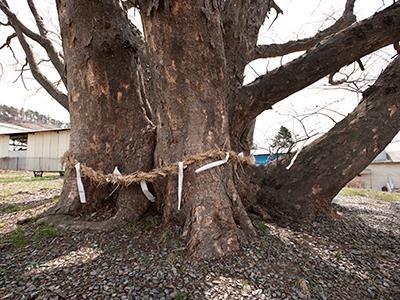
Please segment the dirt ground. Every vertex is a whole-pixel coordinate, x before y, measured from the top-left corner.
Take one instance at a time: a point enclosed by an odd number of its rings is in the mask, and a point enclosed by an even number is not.
[[[63,180],[51,174],[35,179],[28,173],[1,173],[0,175],[0,299],[230,299],[400,299],[400,201],[379,199],[344,193],[336,198],[334,202],[341,216],[340,220],[319,219],[308,227],[296,228],[285,228],[255,220],[260,236],[248,244],[241,253],[221,260],[192,261],[185,256],[182,239],[173,228],[162,230],[159,226],[160,220],[152,216],[139,223],[127,223],[125,228],[110,233],[80,232],[66,232],[48,226],[31,223],[17,225],[17,221],[41,213],[57,201]]]

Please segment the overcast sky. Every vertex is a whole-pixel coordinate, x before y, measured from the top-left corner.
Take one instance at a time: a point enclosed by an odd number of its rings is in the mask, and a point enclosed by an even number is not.
[[[320,114],[316,114],[305,118],[303,122],[309,135],[325,132],[335,124],[332,120],[338,121],[355,108],[360,99],[357,93],[329,87],[326,78],[312,86],[297,93],[280,102],[270,110],[263,113],[257,120],[255,135],[255,143],[261,147],[266,147],[269,141],[277,132],[282,124],[300,137],[305,136],[303,126],[292,115],[302,118],[310,112],[319,110]],[[280,15],[271,27],[271,20],[275,18],[274,11],[261,30],[258,44],[278,43],[314,35],[317,31],[330,25],[338,18],[343,10],[345,0],[309,0],[305,1],[293,0],[276,0],[285,13]],[[25,79],[26,89],[21,80],[15,81],[19,74],[20,64],[16,64],[11,52],[7,49],[2,49],[0,53],[1,72],[0,85],[0,103],[16,107],[35,110],[63,121],[69,121],[68,113],[45,92],[32,78],[30,74],[26,74]],[[363,60],[368,71],[361,74],[358,70],[352,77],[356,78],[363,76],[368,80],[367,84],[372,83],[395,53],[389,47]],[[245,75],[245,83],[251,82],[259,75],[297,57],[300,53],[286,56],[282,59],[261,59],[253,62],[247,67]],[[54,32],[51,36],[57,41],[57,19],[53,0],[41,0],[36,2],[48,29]],[[385,6],[390,4],[390,1],[380,0],[357,0],[355,10],[358,20],[368,17]],[[33,28],[34,23],[24,0],[9,1],[13,11],[22,19],[25,24]],[[19,61],[24,63],[24,55],[17,41],[13,41],[12,46]],[[4,42],[10,31],[0,25],[0,43]],[[56,81],[57,77],[50,67],[42,64],[43,71]],[[131,15],[135,24],[141,28],[140,21],[137,14],[132,11]],[[400,143],[393,143],[388,150],[400,150]],[[349,66],[346,71],[357,70],[357,67]],[[39,48],[35,47],[38,56],[43,56]],[[0,20],[5,21],[4,17],[0,14]],[[321,108],[327,106],[325,110]]]

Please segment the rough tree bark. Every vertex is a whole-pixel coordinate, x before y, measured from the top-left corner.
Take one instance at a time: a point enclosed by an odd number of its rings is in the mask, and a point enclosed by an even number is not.
[[[157,138],[155,154],[156,165],[181,161],[185,155],[201,153],[213,149],[230,149],[229,126],[228,122],[226,66],[221,19],[222,1],[174,1],[169,9],[154,9],[143,16],[145,38],[151,52],[159,62],[160,72],[159,85],[164,92],[157,106]],[[197,256],[208,257],[238,250],[240,245],[241,231],[255,232],[233,184],[232,168],[228,166],[214,169],[198,174],[194,174],[194,168],[199,166],[192,166],[185,171],[187,175],[184,180],[183,197],[185,201],[183,206],[184,216],[175,216],[177,204],[177,178],[168,178],[159,192],[164,200],[164,222],[170,222],[183,217],[185,221],[185,232],[188,236],[189,251]]]
[[[230,116],[232,120],[231,137],[238,140],[242,135],[243,130],[249,122],[265,110],[271,109],[272,105],[301,90],[328,75],[336,72],[342,67],[352,63],[358,59],[383,47],[394,43],[400,39],[400,3],[397,3],[367,19],[355,24],[323,41],[298,58],[258,78],[250,84],[240,88],[236,97],[232,102],[233,111]],[[383,31],[387,34],[382,36]]]
[[[70,147],[69,154],[79,161],[101,172],[111,173],[116,165],[122,173],[131,173],[138,170],[149,170],[152,166],[152,153],[154,146],[154,125],[145,111],[142,89],[143,87],[140,56],[144,50],[140,34],[130,24],[124,11],[119,8],[118,1],[109,0],[100,2],[79,0],[75,1],[59,0],[58,8],[67,74],[71,127]],[[84,182],[87,199],[87,204],[81,205],[77,191],[75,170],[68,169],[65,176],[65,182],[60,200],[53,213],[73,215],[87,211],[97,210],[112,200],[109,196],[114,187],[110,185],[99,187],[86,180]],[[122,189],[113,195],[117,205],[116,215],[105,222],[92,226],[102,229],[109,229],[123,221],[140,217],[148,207],[148,202],[136,185]]]
[[[70,153],[74,158],[100,172],[111,173],[116,165],[123,174],[181,161],[185,156],[200,153],[211,149],[248,150],[248,136],[256,116],[277,102],[365,55],[400,40],[400,4],[396,3],[368,19],[345,28],[356,21],[353,14],[354,0],[347,0],[343,16],[335,24],[311,38],[279,45],[257,46],[258,31],[272,8],[277,14],[282,12],[274,1],[212,0],[195,1],[115,0],[57,0],[63,46],[71,123]],[[343,185],[364,168],[400,128],[398,112],[399,75],[398,58],[367,93],[359,107],[326,135],[303,150],[289,171],[284,169],[285,163],[265,172],[252,168],[247,175],[260,189],[257,194],[245,193],[240,185],[234,182],[235,170],[228,164],[195,175],[194,170],[199,165],[192,165],[185,170],[182,210],[177,211],[177,177],[171,176],[157,181],[155,185],[157,200],[165,224],[180,224],[187,238],[189,252],[196,257],[220,256],[238,250],[245,237],[255,232],[247,211],[267,212],[278,218],[286,215],[297,221],[310,220],[320,213],[329,213],[329,201]],[[60,202],[53,208],[54,220],[60,215],[84,215],[88,212],[102,210],[107,203],[115,209],[115,216],[99,223],[61,220],[62,224],[101,229],[111,229],[125,220],[140,218],[150,205],[137,186],[121,189],[109,197],[114,187],[110,185],[98,187],[84,180],[88,202],[85,206],[79,202],[74,171],[68,169]],[[253,59],[308,50],[301,57],[259,78],[250,85],[243,86],[243,69]],[[36,41],[54,58],[53,51],[44,41],[45,37],[40,20],[35,16],[40,34],[31,32],[9,12],[4,0],[0,0],[0,9],[6,14],[22,45],[26,36]],[[144,27],[144,41],[129,21],[126,12],[130,6],[140,9]],[[25,51],[35,64],[28,44]],[[61,77],[64,72],[56,60]]]
[[[240,60],[229,47],[223,28],[222,1],[187,1],[161,2],[159,6],[150,1],[141,5],[147,54],[155,63],[157,70],[154,74],[156,97],[150,101],[155,109],[156,134],[154,156],[154,166],[178,162],[186,155],[199,153],[211,149],[230,149],[238,145],[237,140],[243,140],[243,129],[240,136],[233,129],[239,125],[248,126],[254,118],[252,111],[244,108],[243,95],[247,95],[251,109],[259,110],[266,105],[266,92],[259,93],[263,86],[257,83],[240,89],[236,75],[242,73],[247,60]],[[152,166],[152,133],[148,116],[140,103],[141,92],[137,74],[140,61],[140,39],[129,26],[126,17],[113,0],[100,4],[75,1],[75,5],[60,1],[59,9],[65,52],[72,124],[71,151],[74,157],[97,170],[110,173],[116,164],[126,173],[140,169],[145,170]],[[200,174],[194,174],[195,165],[185,170],[182,211],[177,212],[177,177],[169,177],[156,184],[157,199],[160,199],[164,224],[173,223],[181,224],[187,237],[189,253],[197,257],[219,256],[238,250],[245,235],[254,233],[254,229],[233,181],[233,170],[229,165],[213,169]],[[333,38],[300,58],[306,60],[303,69],[312,76],[297,76],[293,92],[358,58],[396,40],[400,20],[381,24],[380,20],[388,16],[382,13],[376,17],[379,25],[369,26],[373,21],[367,20]],[[319,185],[310,177],[307,188],[295,190],[292,186],[285,186],[286,198],[271,197],[266,190],[259,194],[258,205],[284,213],[304,211],[304,218],[314,218],[323,197],[313,198],[313,193],[322,194],[315,186]],[[119,212],[130,212],[129,217],[138,218],[148,206],[148,202],[134,186],[132,192],[120,193],[118,200]],[[64,213],[82,213],[82,208],[77,200],[74,173],[68,172],[62,198],[57,208]],[[366,47],[355,43],[353,56],[340,55],[333,63],[322,64],[318,72],[313,72],[321,61],[322,53],[335,51],[342,40],[356,40],[370,36]],[[278,86],[268,81],[279,93],[269,101],[280,100],[287,91],[281,79],[289,80],[288,70],[301,62],[295,61],[286,68],[273,72]],[[86,182],[90,203],[96,204],[107,196],[111,187],[99,189]],[[247,40],[255,42],[257,30],[250,26],[245,33]],[[340,186],[340,182],[323,188],[326,192],[325,200]],[[390,33],[386,39],[375,39],[384,24]],[[300,172],[307,160],[301,155],[293,169]],[[112,110],[116,101],[121,103],[123,118],[118,119],[118,112]],[[285,200],[299,196],[299,206]],[[277,167],[273,181],[283,180]],[[304,155],[318,151],[314,146],[304,151]],[[101,154],[94,158],[87,149]],[[325,170],[314,168],[321,177]],[[77,10],[77,2],[87,8]],[[117,214],[111,221],[124,219]],[[85,15],[84,11],[91,11],[91,18]],[[239,45],[243,51],[249,45]],[[258,82],[264,83],[267,79],[262,77]],[[297,172],[293,180],[300,180]],[[267,10],[257,17],[262,19]],[[287,208],[281,203],[291,203]],[[269,184],[265,179],[261,186]],[[368,156],[363,163],[373,158]],[[141,149],[133,145],[143,145]]]
[[[271,164],[265,167],[253,168],[246,175],[252,187],[260,187],[255,198],[250,200],[256,208],[265,207],[269,215],[279,222],[308,222],[320,215],[332,215],[331,201],[345,185],[367,167],[374,158],[385,149],[399,131],[400,125],[400,58],[396,58],[379,77],[375,84],[366,90],[363,94],[363,99],[353,112],[332,128],[329,132],[306,147],[301,151],[291,168],[287,170],[290,159],[285,159],[276,164]],[[242,191],[249,191],[244,187]]]

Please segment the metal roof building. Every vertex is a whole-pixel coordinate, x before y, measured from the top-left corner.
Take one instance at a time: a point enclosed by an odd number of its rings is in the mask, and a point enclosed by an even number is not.
[[[63,172],[64,170],[60,162],[62,155],[68,150],[70,129],[57,128],[59,129],[52,129],[29,131],[19,131],[0,134],[0,169],[13,170],[23,170],[34,171],[36,175],[45,172]]]

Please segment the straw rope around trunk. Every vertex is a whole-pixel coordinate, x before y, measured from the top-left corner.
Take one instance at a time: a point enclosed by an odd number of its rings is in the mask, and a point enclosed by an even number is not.
[[[165,177],[169,175],[174,175],[178,174],[178,162],[175,163],[156,168],[147,172],[139,171],[126,175],[104,174],[100,171],[97,171],[90,167],[82,163],[80,165],[82,176],[87,178],[99,185],[103,185],[108,183],[117,184],[127,187],[132,184],[138,184],[142,181],[152,182],[159,177]],[[227,163],[240,164],[252,164],[252,159],[249,157],[243,157],[233,151],[214,150],[210,150],[202,153],[188,156],[183,159],[184,166],[186,166],[212,159],[223,159],[228,152],[230,154]],[[79,162],[67,152],[66,152],[61,161],[65,164],[67,168],[73,168]]]

